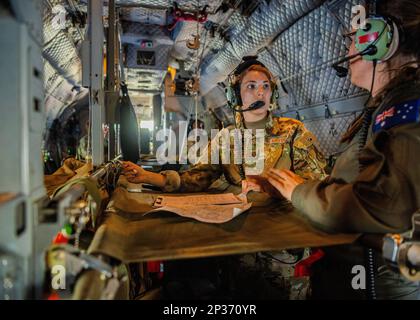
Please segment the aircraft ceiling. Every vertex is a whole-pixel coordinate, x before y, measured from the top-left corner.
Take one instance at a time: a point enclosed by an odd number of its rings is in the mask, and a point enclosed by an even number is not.
[[[128,86],[135,92],[155,92],[162,89],[162,83],[168,64],[183,69],[180,74],[189,76],[200,72],[201,94],[210,97],[223,93],[217,84],[225,81],[227,76],[237,65],[243,56],[257,54],[262,62],[266,64],[279,79],[283,79],[282,84],[287,93],[283,92],[280,102],[282,112],[310,107],[339,99],[360,95],[362,91],[352,86],[348,78],[338,78],[332,68],[328,67],[331,62],[346,54],[342,33],[350,27],[351,9],[353,5],[360,4],[360,0],[272,0],[268,2],[260,0],[246,1],[219,0],[213,1],[182,0],[177,2],[179,8],[185,12],[202,11],[205,5],[206,18],[200,23],[193,21],[175,21],[171,10],[174,2],[163,0],[117,0],[116,4],[120,8],[122,28],[122,41],[125,46],[126,62],[125,70]],[[44,0],[44,44],[46,101],[49,123],[66,107],[87,93],[81,86],[81,70],[80,45],[86,31],[83,16],[87,10],[87,1],[67,0]],[[150,68],[137,68],[135,58],[130,52],[137,45],[139,40],[151,37],[156,41],[156,65]],[[63,5],[71,19],[67,19],[66,30],[53,28],[52,20],[56,16],[53,10],[56,5]],[[220,99],[208,99],[206,106],[219,107]],[[194,38],[198,33],[200,37],[200,48],[194,49]],[[314,67],[324,65],[318,70],[307,71]]]

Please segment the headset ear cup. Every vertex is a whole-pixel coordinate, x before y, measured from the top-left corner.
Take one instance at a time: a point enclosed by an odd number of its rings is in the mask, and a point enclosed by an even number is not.
[[[376,51],[373,53],[363,55],[363,60],[370,61],[383,61],[387,59],[389,54],[390,48],[394,39],[393,30],[394,30],[394,26],[384,18],[375,16],[376,17],[369,17],[366,22],[366,26],[370,26],[367,28],[359,28],[356,33],[355,38],[355,47],[358,53],[365,51],[369,47],[375,47]],[[374,40],[370,40],[375,33],[377,36]]]
[[[389,43],[387,47],[388,49],[387,53],[385,54],[382,60],[383,61],[389,60],[390,58],[394,56],[394,55],[397,51],[399,47],[400,41],[400,35],[398,27],[393,21],[390,21],[389,24],[390,26],[392,23],[392,39],[390,43]]]
[[[240,104],[240,100],[238,98],[237,89],[231,86],[228,86],[226,89],[226,98],[228,102],[228,103],[231,107],[235,107],[239,105]]]
[[[234,106],[234,95],[233,90],[231,86],[227,86],[225,91],[226,93],[226,97],[227,101],[230,106]]]
[[[227,101],[227,102],[230,106],[231,102],[230,94],[229,90],[230,92],[229,88],[231,87],[226,87],[225,90],[225,94]]]
[[[279,93],[277,85],[275,84],[273,87],[272,92],[271,99],[270,103],[273,104],[277,104],[277,101],[279,97]]]
[[[242,104],[242,100],[240,94],[240,88],[239,84],[238,84],[233,87],[235,106],[241,106]]]

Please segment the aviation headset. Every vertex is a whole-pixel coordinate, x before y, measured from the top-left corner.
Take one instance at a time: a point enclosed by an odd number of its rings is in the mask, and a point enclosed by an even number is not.
[[[268,70],[264,64],[257,60],[257,56],[250,56],[242,58],[243,60],[234,70],[228,77],[229,84],[225,89],[227,101],[229,106],[235,110],[237,106],[242,106],[242,100],[240,94],[240,84],[238,80],[239,76],[250,67],[254,65],[258,65],[263,67]],[[278,88],[272,77],[269,78],[272,91],[271,97],[270,104],[275,104],[279,96]]]
[[[377,62],[381,63],[390,59],[397,52],[399,45],[403,40],[404,34],[402,27],[399,30],[399,26],[395,23],[396,19],[388,16],[381,16],[376,14],[376,1],[372,1],[369,6],[370,11],[366,20],[365,26],[363,28],[359,28],[353,33],[355,37],[355,54],[346,57],[333,64],[332,67],[336,70],[339,77],[345,77],[348,73],[348,69],[339,66],[344,62],[349,61],[357,56],[361,56],[363,60],[373,62],[375,66]]]
[[[365,27],[358,29],[355,34],[355,48],[358,53],[361,54],[364,60],[382,62],[386,61],[392,57],[397,51],[400,41],[400,35],[397,24],[388,17],[384,17],[376,15],[369,15],[366,21]]]

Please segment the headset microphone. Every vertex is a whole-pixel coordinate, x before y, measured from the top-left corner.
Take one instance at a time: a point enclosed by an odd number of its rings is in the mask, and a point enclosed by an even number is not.
[[[241,109],[235,108],[234,111],[237,112],[241,113],[256,110],[262,108],[265,104],[265,102],[260,100],[253,103],[246,109]]]
[[[363,51],[344,58],[331,65],[331,66],[336,72],[338,77],[343,78],[341,77],[346,77],[348,74],[348,68],[343,67],[338,65],[353,59],[358,56],[371,55],[372,55],[376,54],[377,50],[378,49],[374,46],[370,46],[364,50]]]

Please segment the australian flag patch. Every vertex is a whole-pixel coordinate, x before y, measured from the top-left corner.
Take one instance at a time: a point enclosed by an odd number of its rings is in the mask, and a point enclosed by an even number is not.
[[[416,99],[418,100],[413,100],[389,107],[379,114],[374,118],[373,131],[375,133],[381,130],[388,129],[393,127],[399,125],[418,122],[420,121],[420,99]]]

